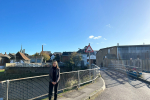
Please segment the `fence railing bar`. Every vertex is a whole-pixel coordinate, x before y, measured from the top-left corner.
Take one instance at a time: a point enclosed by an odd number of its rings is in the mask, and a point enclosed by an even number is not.
[[[49,94],[47,93],[45,94],[44,94],[40,96],[38,96],[27,100],[32,100],[45,96]]]
[[[10,81],[14,81],[27,79],[35,78],[48,76],[50,75],[48,73],[47,75],[43,75],[30,77],[22,78],[14,79],[8,80]],[[79,72],[77,71],[72,71],[68,72],[59,73],[62,74],[70,73],[75,72]],[[94,70],[92,69],[85,69],[88,70]],[[86,71],[84,70],[78,70],[81,71]],[[97,69],[99,68],[95,68],[93,69]],[[3,82],[2,80],[1,82]],[[5,81],[4,80],[4,82],[5,82]]]
[[[84,82],[80,83],[80,85],[90,82],[92,82],[92,80],[91,80]]]
[[[13,79],[9,80],[12,81],[16,81],[21,80],[30,79],[42,77],[48,76],[50,75],[39,75],[41,76],[36,76],[23,78]]]

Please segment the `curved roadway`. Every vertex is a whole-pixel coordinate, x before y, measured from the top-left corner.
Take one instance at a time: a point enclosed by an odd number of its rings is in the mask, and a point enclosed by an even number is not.
[[[100,95],[95,98],[95,100],[150,100],[150,84],[147,84],[138,80],[134,79],[130,77],[126,74],[123,74],[119,72],[108,69],[106,69],[102,68],[101,70],[101,74],[105,82],[106,88]]]

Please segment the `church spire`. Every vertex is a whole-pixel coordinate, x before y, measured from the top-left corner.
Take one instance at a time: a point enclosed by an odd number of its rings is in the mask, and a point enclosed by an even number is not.
[[[22,53],[23,52],[22,49],[22,45],[21,43],[21,48],[20,52]]]

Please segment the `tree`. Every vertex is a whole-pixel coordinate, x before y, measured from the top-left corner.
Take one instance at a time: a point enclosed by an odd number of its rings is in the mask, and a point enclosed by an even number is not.
[[[44,57],[45,62],[46,64],[46,61],[50,59],[50,57],[48,53],[42,52],[39,54]]]
[[[71,55],[70,59],[70,63],[74,66],[78,66],[81,62],[82,58],[81,55],[75,52],[74,51]]]
[[[58,54],[57,53],[54,59],[55,60],[58,62],[60,62],[60,55]]]
[[[65,61],[65,69],[64,67],[65,71],[68,71],[66,72],[71,71],[73,70],[71,66],[72,66],[72,65],[69,60],[67,61]]]
[[[36,53],[33,55],[31,55],[36,57],[40,56],[39,53]]]

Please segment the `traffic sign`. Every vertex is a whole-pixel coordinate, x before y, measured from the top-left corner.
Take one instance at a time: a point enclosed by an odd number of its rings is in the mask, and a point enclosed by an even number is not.
[[[89,44],[85,52],[88,52],[86,53],[90,52],[94,52],[90,45],[91,44]]]

